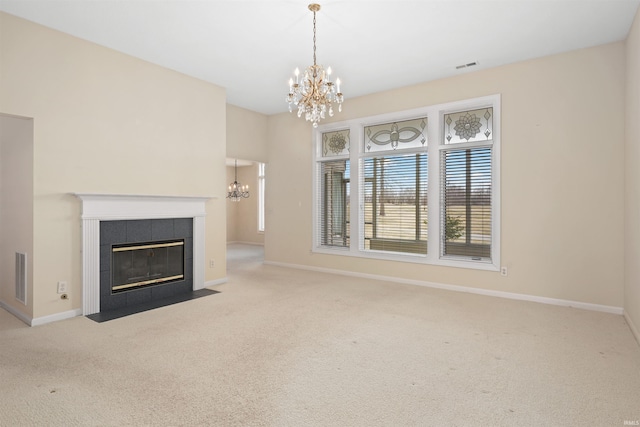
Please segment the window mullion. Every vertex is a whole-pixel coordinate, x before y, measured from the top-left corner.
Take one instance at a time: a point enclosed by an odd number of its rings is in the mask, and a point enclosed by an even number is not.
[[[357,141],[350,145],[350,157],[349,159],[351,166],[350,197],[350,205],[351,207],[349,216],[350,224],[350,245],[349,250],[353,253],[358,253],[360,249],[360,241],[363,230],[361,222],[361,214],[363,207],[361,191],[360,174],[360,164],[359,160],[361,148],[359,142],[362,138],[362,128],[358,125],[354,125],[350,127],[352,141]]]
[[[440,164],[439,139],[442,117],[438,110],[432,109],[427,113],[431,120],[427,129],[428,139],[430,143],[428,146],[428,186],[427,196],[428,204],[428,216],[427,220],[428,224],[428,244],[427,261],[430,262],[439,258],[440,248],[440,211],[439,207],[441,202],[440,197]]]

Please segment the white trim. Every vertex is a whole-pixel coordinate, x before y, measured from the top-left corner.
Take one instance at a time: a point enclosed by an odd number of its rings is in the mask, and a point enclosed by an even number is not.
[[[459,261],[453,258],[440,258],[438,262],[433,262],[424,255],[411,253],[406,253],[375,251],[353,251],[343,247],[335,247],[321,246],[311,251],[315,254],[334,255],[346,256],[367,259],[372,259],[388,261],[413,263],[417,263],[429,265],[442,266],[490,271],[501,271],[493,263],[485,261],[464,260]]]
[[[633,322],[627,311],[624,311],[624,317],[631,331],[639,345],[640,345],[640,332]]]
[[[452,291],[469,293],[487,296],[541,303],[545,304],[576,308],[613,314],[623,315],[623,307],[608,306],[569,300],[565,300],[524,294],[520,294],[454,285],[443,284],[432,282],[378,275],[319,267],[269,261],[265,261],[264,264],[283,267],[341,275],[362,278],[400,283]]]
[[[85,193],[72,193],[82,200],[82,294],[83,302],[81,314],[88,315],[100,312],[100,255],[99,251],[100,241],[100,221],[113,220],[175,218],[193,218],[193,290],[201,289],[205,287],[204,279],[205,275],[205,228],[206,202],[214,197],[164,196]]]
[[[33,318],[31,322],[31,326],[37,326],[62,320],[68,319],[82,315],[82,309],[75,309],[50,315],[36,318]]]
[[[68,319],[82,315],[82,309],[75,309],[36,318],[32,318],[11,306],[0,300],[0,307],[7,311],[29,326],[37,326],[62,320]]]
[[[119,220],[147,218],[173,218],[206,216],[205,202],[216,197],[212,197],[168,196],[142,195],[104,194],[95,193],[71,193],[82,200],[82,219]]]
[[[2,301],[0,301],[0,308],[4,309],[25,323],[31,326],[32,318],[18,310],[12,306]]]
[[[258,201],[257,205],[258,227],[257,226],[258,233],[264,233],[265,225],[265,196],[266,174],[266,163],[258,162],[257,166],[258,172],[257,177],[258,185]]]
[[[204,289],[205,273],[205,220],[204,216],[195,216],[193,219],[193,228],[192,232],[193,250],[193,290]],[[204,207],[204,202],[202,204]]]

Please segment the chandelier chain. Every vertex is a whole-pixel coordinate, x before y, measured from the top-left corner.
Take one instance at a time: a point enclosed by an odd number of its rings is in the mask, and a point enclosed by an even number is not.
[[[313,63],[315,67],[316,63],[316,12],[314,9],[313,14]]]

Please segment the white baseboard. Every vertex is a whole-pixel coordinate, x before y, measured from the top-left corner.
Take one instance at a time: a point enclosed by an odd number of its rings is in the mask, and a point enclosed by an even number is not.
[[[53,322],[67,319],[83,315],[82,314],[82,309],[75,309],[71,310],[37,318],[33,318],[31,322],[31,326],[37,326]]]
[[[10,305],[7,304],[2,301],[0,301],[0,307],[4,309],[22,321],[28,325],[31,325],[32,319],[27,315],[21,312]]]
[[[370,274],[318,267],[269,261],[265,261],[263,264],[328,273],[377,280],[387,281],[428,287],[453,291],[470,293],[516,300],[520,300],[582,309],[622,315],[624,311],[622,307],[609,306],[582,302],[544,297],[524,294],[520,294],[454,285],[443,284],[431,282]]]
[[[639,345],[640,345],[640,333],[638,329],[626,311],[624,313],[624,317],[631,331]]]
[[[211,281],[209,281],[205,282],[204,287],[208,287],[220,285],[228,282],[228,278],[227,277],[223,277],[223,278]]]
[[[76,309],[41,317],[36,318],[32,318],[28,316],[11,306],[1,301],[0,302],[0,306],[21,320],[25,323],[30,326],[37,326],[57,321],[75,317],[82,315],[82,309]]]

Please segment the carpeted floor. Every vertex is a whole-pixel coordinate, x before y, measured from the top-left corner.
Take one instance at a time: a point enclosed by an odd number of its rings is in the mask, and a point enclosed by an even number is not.
[[[80,317],[32,328],[0,309],[0,426],[523,426],[619,426],[640,420],[640,350],[622,316],[554,306],[262,265],[260,248],[235,244],[229,248],[229,283],[215,287],[219,294],[99,323]]]

